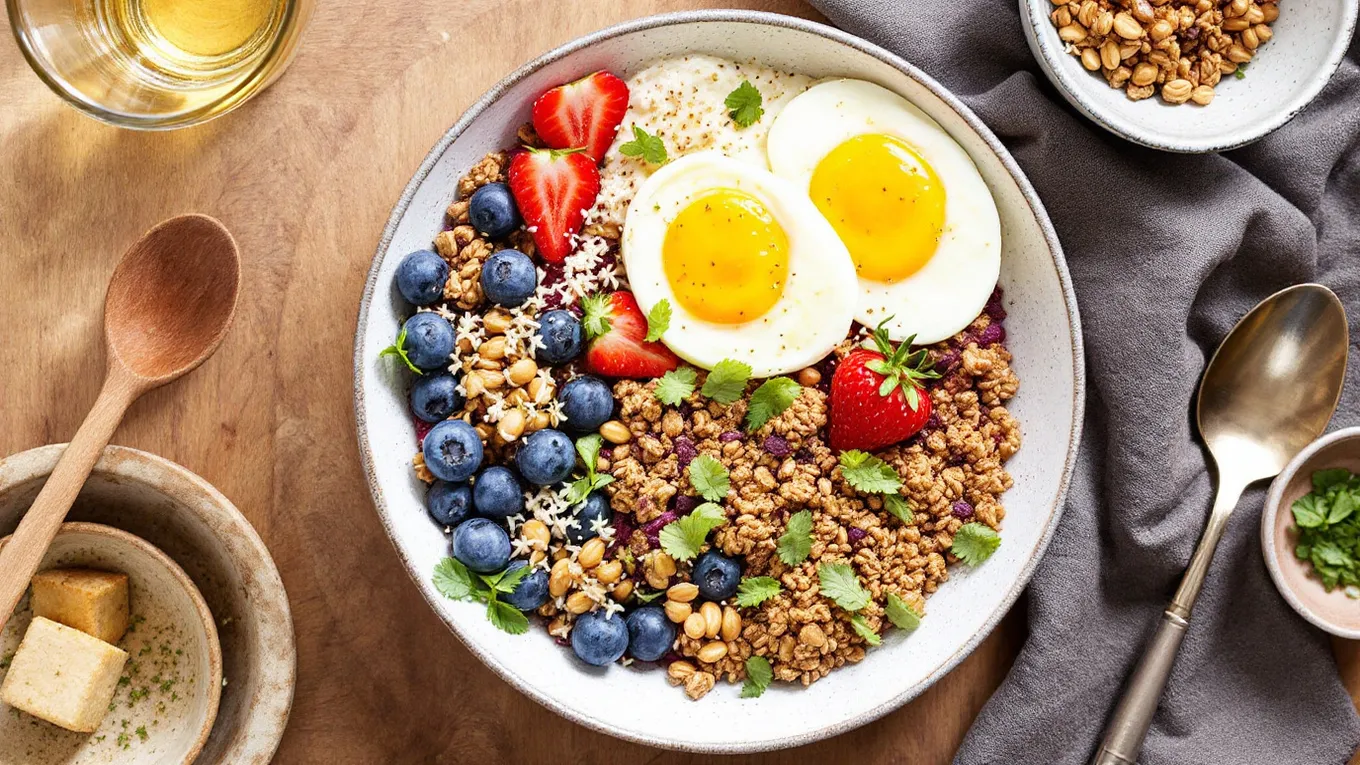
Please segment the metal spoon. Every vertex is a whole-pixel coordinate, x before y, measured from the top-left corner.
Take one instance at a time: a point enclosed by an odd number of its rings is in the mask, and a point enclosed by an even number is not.
[[[10,540],[0,550],[0,629],[5,624],[24,592],[76,497],[129,406],[144,393],[184,375],[204,362],[217,349],[234,315],[240,279],[239,252],[231,235],[216,219],[201,215],[183,215],[160,223],[130,247],[115,270],[106,293],[104,322],[107,368],[104,385],[94,405]]]
[[[1296,454],[1324,431],[1337,405],[1343,385],[1349,343],[1346,316],[1341,302],[1331,290],[1318,284],[1303,284],[1277,292],[1260,303],[1235,325],[1211,359],[1200,384],[1197,406],[1197,425],[1218,473],[1217,491],[1209,521],[1180,584],[1115,709],[1092,765],[1134,765],[1189,624],[1189,617],[1231,513],[1248,484],[1277,475]]]

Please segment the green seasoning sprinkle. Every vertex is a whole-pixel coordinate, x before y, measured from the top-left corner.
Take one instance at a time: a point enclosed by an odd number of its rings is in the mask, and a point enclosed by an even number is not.
[[[1298,536],[1295,553],[1299,559],[1310,562],[1314,572],[1329,592],[1339,586],[1346,588],[1347,594],[1360,585],[1360,512],[1360,477],[1343,468],[1315,471],[1312,476],[1313,490],[1293,503],[1291,510]]]

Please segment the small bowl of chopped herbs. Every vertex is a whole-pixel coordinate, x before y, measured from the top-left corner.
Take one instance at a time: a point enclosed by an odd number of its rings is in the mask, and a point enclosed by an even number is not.
[[[1360,427],[1351,427],[1327,434],[1299,453],[1271,485],[1262,517],[1262,545],[1266,565],[1278,589],[1291,606],[1307,620],[1331,634],[1350,639],[1360,639]]]

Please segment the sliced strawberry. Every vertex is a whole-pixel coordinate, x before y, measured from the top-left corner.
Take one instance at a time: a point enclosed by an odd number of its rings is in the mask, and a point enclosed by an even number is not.
[[[602,161],[627,110],[629,93],[626,83],[608,71],[598,71],[578,80],[552,89],[543,94],[535,101],[532,111],[532,123],[538,135],[548,147],[556,149],[584,148],[587,154],[597,163]]]
[[[924,380],[940,377],[932,368],[928,352],[924,349],[911,352],[911,338],[894,348],[881,324],[872,337],[878,350],[858,349],[846,356],[837,366],[831,381],[829,444],[833,450],[859,449],[871,451],[900,442],[920,431],[929,419],[933,403],[924,388]]]
[[[593,205],[600,188],[599,170],[594,162],[580,150],[537,150],[531,149],[516,154],[511,161],[508,173],[509,184],[520,213],[530,228],[537,251],[547,263],[561,263],[572,250],[572,236],[581,230],[586,210]]]
[[[677,368],[680,362],[678,357],[659,341],[646,342],[647,321],[631,292],[619,291],[611,294],[601,294],[585,298],[582,302],[584,332],[589,343],[585,355],[585,365],[590,371],[603,376],[621,378],[655,378]]]

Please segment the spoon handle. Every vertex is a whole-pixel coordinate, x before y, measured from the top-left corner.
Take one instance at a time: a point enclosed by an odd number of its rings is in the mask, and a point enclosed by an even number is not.
[[[97,400],[9,541],[0,548],[0,630],[5,625],[27,588],[29,583],[78,494],[121,420],[124,413],[139,392],[128,377],[115,372],[108,376]]]
[[[1226,525],[1247,483],[1234,477],[1220,474],[1219,485],[1210,519],[1184,574],[1181,583],[1137,665],[1111,717],[1092,765],[1135,765],[1187,630],[1191,613]]]

